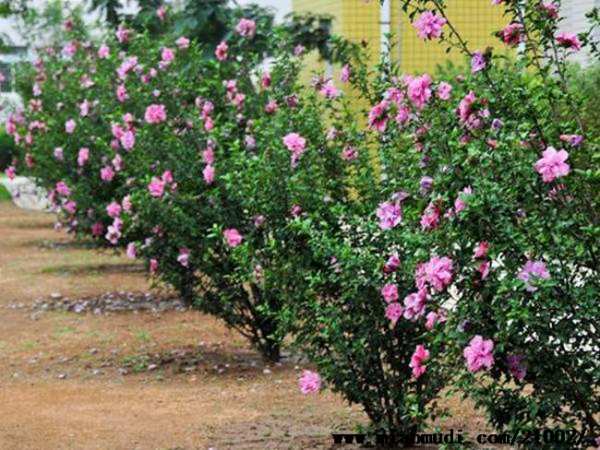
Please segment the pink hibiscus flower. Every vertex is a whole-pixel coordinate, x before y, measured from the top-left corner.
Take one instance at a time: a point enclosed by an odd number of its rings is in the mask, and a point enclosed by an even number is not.
[[[467,368],[470,372],[474,373],[484,368],[489,369],[493,366],[494,362],[493,353],[494,344],[492,340],[485,340],[479,335],[475,335],[469,343],[469,345],[464,349],[463,354],[467,364]]]
[[[299,380],[299,388],[302,394],[309,394],[316,393],[320,390],[321,386],[321,378],[319,374],[315,372],[307,370],[304,370]]]
[[[569,154],[564,150],[556,151],[556,149],[552,147],[548,147],[542,154],[542,158],[535,163],[535,170],[542,176],[542,180],[547,183],[551,182],[557,178],[568,175],[570,171],[570,166],[565,161],[569,158]]]

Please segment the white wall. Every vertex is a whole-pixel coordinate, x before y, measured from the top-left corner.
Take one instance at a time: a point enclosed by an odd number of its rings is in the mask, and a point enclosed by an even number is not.
[[[560,13],[564,20],[561,22],[560,27],[561,31],[576,33],[580,33],[587,30],[589,28],[589,24],[585,16],[585,14],[595,7],[600,7],[600,0],[563,0],[562,3]],[[574,61],[584,65],[588,65],[591,61],[589,53],[582,51],[575,54],[570,58]]]

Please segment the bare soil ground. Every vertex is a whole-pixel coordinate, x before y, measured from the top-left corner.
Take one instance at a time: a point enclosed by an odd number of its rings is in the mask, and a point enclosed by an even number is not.
[[[332,448],[330,433],[334,430],[352,432],[355,424],[365,420],[359,407],[350,408],[338,396],[328,393],[304,397],[297,390],[298,367],[291,363],[267,367],[242,338],[214,319],[194,311],[132,312],[98,314],[33,310],[32,305],[41,298],[49,300],[52,293],[71,298],[97,296],[114,291],[151,291],[141,267],[111,252],[98,250],[74,242],[70,236],[52,229],[53,215],[19,210],[7,202],[0,202],[0,450],[91,449],[105,450],[136,449],[293,449]],[[456,416],[442,427],[477,431],[485,428],[483,419],[470,406],[451,398],[449,404]]]

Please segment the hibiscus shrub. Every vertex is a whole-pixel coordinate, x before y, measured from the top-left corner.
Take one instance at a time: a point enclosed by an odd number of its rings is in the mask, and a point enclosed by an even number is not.
[[[126,234],[140,237],[128,243],[128,252],[146,260],[152,273],[159,279],[175,286],[201,310],[219,317],[246,337],[270,360],[278,360],[285,329],[280,310],[299,293],[295,276],[310,259],[305,257],[306,247],[288,229],[288,224],[306,211],[327,215],[327,198],[338,199],[347,195],[340,172],[342,166],[339,156],[325,151],[325,132],[317,102],[310,100],[316,96],[335,95],[329,91],[302,93],[297,78],[300,71],[302,48],[291,52],[284,33],[276,35],[273,59],[269,67],[258,67],[263,56],[249,51],[255,33],[252,22],[241,18],[236,27],[234,37],[217,45],[213,73],[204,75],[194,103],[179,106],[187,124],[159,161],[152,165],[143,178],[128,188],[132,207],[121,215]],[[144,148],[153,144],[153,139],[146,139],[139,144]]]
[[[278,360],[283,333],[279,326],[278,310],[292,290],[288,274],[301,266],[302,246],[286,236],[286,221],[313,205],[323,209],[323,198],[337,189],[336,164],[320,151],[322,137],[319,111],[307,108],[296,90],[300,59],[305,49],[292,44],[298,39],[294,30],[233,16],[232,29],[207,60],[203,47],[182,37],[176,40],[138,34],[122,26],[99,47],[83,41],[77,29],[66,30],[70,38],[62,49],[49,48],[35,64],[31,76],[35,81],[28,111],[10,116],[6,128],[21,145],[23,154],[8,174],[18,171],[34,177],[49,190],[62,222],[81,235],[94,235],[101,243],[127,247],[128,257],[142,257],[155,278],[176,288],[187,302],[221,318],[250,338],[268,359]],[[264,59],[264,39],[271,41],[269,49],[278,58],[272,69],[259,68]]]
[[[355,161],[355,204],[331,205],[340,220],[328,223],[321,217],[307,218],[296,226],[299,233],[304,233],[316,259],[309,270],[310,289],[293,311],[297,319],[296,343],[310,354],[325,381],[351,401],[362,404],[375,426],[404,431],[422,427],[430,412],[435,414],[436,394],[450,379],[487,411],[491,423],[500,431],[535,430],[544,427],[574,428],[587,435],[598,435],[599,375],[597,318],[599,314],[598,217],[598,174],[593,165],[598,137],[587,132],[576,107],[582,99],[564,86],[570,82],[565,67],[567,54],[580,49],[577,35],[556,32],[556,5],[535,3],[523,9],[515,2],[506,2],[507,15],[515,19],[499,35],[509,47],[525,41],[525,51],[514,61],[469,47],[446,16],[443,2],[409,2],[405,5],[421,39],[441,39],[469,56],[472,72],[452,79],[434,81],[429,75],[401,76],[385,62],[373,71],[363,65],[360,54],[341,72],[373,106],[368,114],[369,134],[353,140],[357,122],[334,107],[328,112],[342,147],[351,144],[356,155],[376,153],[381,175],[377,186],[368,187],[373,174],[362,158]],[[557,448],[561,445],[538,438],[521,444],[529,448]],[[542,63],[538,51],[551,56]]]

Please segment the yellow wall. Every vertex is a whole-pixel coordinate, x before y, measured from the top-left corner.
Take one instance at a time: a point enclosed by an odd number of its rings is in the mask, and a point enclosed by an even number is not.
[[[394,60],[399,62],[402,71],[409,73],[433,72],[437,66],[450,60],[457,64],[461,64],[465,61],[464,56],[456,50],[446,53],[447,46],[436,41],[425,41],[419,38],[415,29],[409,21],[408,16],[400,9],[400,1],[392,0],[392,32],[398,36],[399,46],[395,51]],[[468,44],[469,50],[484,50],[489,46],[504,50],[504,48],[493,34],[504,27],[506,20],[503,16],[504,8],[500,6],[493,6],[489,0],[453,0],[448,2],[446,13],[450,21]],[[448,32],[446,26],[443,31]]]
[[[371,62],[375,63],[379,57],[380,43],[380,4],[378,0],[299,0],[293,0],[293,10],[299,12],[327,13],[334,16],[333,31],[355,42],[368,41],[372,56]],[[391,24],[390,29],[394,37],[394,41],[398,43],[392,55],[393,60],[400,63],[401,70],[406,73],[414,73],[433,72],[437,65],[449,60],[459,64],[464,63],[464,57],[457,51],[446,54],[446,46],[436,41],[424,41],[418,37],[416,31],[401,8],[401,0],[391,0]],[[491,0],[453,0],[447,3],[447,14],[449,18],[467,42],[471,50],[484,50],[489,46],[504,49],[493,34],[506,24],[502,7],[491,5]],[[316,70],[323,67],[314,59],[314,66]]]

